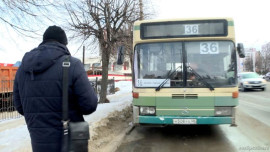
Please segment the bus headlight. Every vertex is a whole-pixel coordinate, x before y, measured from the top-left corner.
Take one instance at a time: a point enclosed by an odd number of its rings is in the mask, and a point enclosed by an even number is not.
[[[215,107],[215,116],[231,116],[232,114],[232,107]]]
[[[140,115],[155,115],[156,110],[155,107],[140,107]]]

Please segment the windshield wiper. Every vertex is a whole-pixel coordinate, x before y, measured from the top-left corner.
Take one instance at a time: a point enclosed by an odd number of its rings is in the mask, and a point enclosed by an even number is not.
[[[192,73],[196,75],[194,76],[200,78],[197,80],[199,80],[205,84],[211,91],[214,90],[214,87],[206,81],[205,80],[205,79],[200,76],[195,70],[190,67],[192,66],[187,66],[187,68],[189,68]]]
[[[169,72],[167,78],[154,90],[158,91],[165,85],[168,80],[177,70],[177,69],[181,67],[182,66],[178,66],[172,73],[171,70]],[[171,72],[171,73],[170,74],[170,72]]]

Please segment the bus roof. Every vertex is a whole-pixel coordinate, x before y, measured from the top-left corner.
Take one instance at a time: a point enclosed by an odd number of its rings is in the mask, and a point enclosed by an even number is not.
[[[224,19],[222,20],[232,21],[233,23],[233,19],[231,18],[176,18],[174,19],[154,19],[144,20],[140,20],[135,22],[134,25],[140,25],[142,23],[148,23],[161,22],[165,22],[180,21],[191,21],[196,20],[194,21],[207,20],[219,20]]]

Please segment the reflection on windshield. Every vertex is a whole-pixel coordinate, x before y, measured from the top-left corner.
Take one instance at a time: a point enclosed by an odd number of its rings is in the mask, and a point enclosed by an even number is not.
[[[192,66],[187,66],[187,67],[191,73],[190,75],[190,77],[191,75],[190,80],[192,80],[192,83],[197,77],[197,80],[201,82],[211,90],[211,91],[214,90],[213,86],[209,83],[206,81],[205,82],[205,78],[204,78],[197,73],[193,68],[190,67]],[[189,84],[190,86],[190,83]]]
[[[159,43],[154,43],[140,44],[136,46],[135,55],[134,67],[135,77],[135,87],[157,87],[168,78],[168,75],[170,75],[171,71],[175,71],[166,82],[163,87],[206,87],[205,84],[197,80],[196,76],[186,67],[190,67],[189,66],[197,72],[206,82],[210,84],[214,87],[235,86],[235,68],[236,66],[235,61],[235,57],[234,46],[232,42],[228,41],[204,41],[200,42],[196,41],[197,42],[181,42]]]
[[[156,91],[159,91],[166,83],[171,77],[173,74],[174,76],[174,73],[178,70],[176,69],[182,68],[182,66],[178,66],[175,70],[171,72],[171,69],[169,72],[167,77],[156,89]]]
[[[234,49],[233,43],[228,41],[206,41],[202,42],[189,42],[185,43],[185,49],[187,53],[187,64],[189,64],[191,68],[195,70],[199,75],[209,83],[215,87],[220,87],[230,85],[235,85],[235,57],[233,53]],[[192,81],[186,80],[188,81],[187,86],[191,86],[196,87],[205,85],[194,78],[193,77]],[[187,70],[188,77],[192,77],[193,73]]]

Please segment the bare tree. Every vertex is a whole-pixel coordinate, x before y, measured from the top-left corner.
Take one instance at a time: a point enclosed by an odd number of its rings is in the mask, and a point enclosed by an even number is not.
[[[131,64],[132,74],[133,72],[133,57],[134,53],[133,42],[133,26],[134,22],[128,22],[122,29],[121,28],[120,34],[123,35],[121,40],[120,41],[117,46],[124,46],[125,48],[125,53],[124,55],[128,57],[129,61]],[[137,20],[137,19],[141,20],[145,19],[149,19],[154,16],[154,10],[152,5],[153,5],[150,1],[140,0],[139,1],[139,16],[134,16],[134,17],[133,21]],[[114,58],[116,58],[116,52],[113,57]]]
[[[51,15],[50,18],[48,14],[50,8],[54,8],[52,3],[48,0],[4,0],[0,1],[0,24],[1,22],[11,27],[16,31],[24,36],[33,37],[33,33],[37,35],[37,31],[43,27],[40,25],[44,25],[45,19],[51,20]]]
[[[98,44],[102,58],[102,78],[101,89],[100,102],[105,102],[106,98],[107,89],[108,69],[109,59],[116,54],[116,48],[120,45],[124,45],[127,53],[129,55],[130,63],[132,63],[133,54],[132,37],[132,32],[133,22],[139,18],[139,5],[138,1],[130,0],[83,0],[79,1],[75,0],[68,1],[56,1],[44,0],[4,0],[0,2],[0,22],[4,22],[18,32],[26,36],[31,36],[42,28],[38,23],[42,22],[46,19],[54,23],[56,19],[58,24],[64,20],[68,23],[69,30],[74,32],[73,38],[82,37],[84,42],[90,40],[92,43],[87,44]],[[60,12],[61,16],[55,16]],[[148,14],[144,14],[145,19]],[[57,11],[58,13],[52,14]]]
[[[249,58],[245,59],[244,66],[245,64],[245,71],[253,71],[253,61],[251,57],[247,57]]]
[[[263,73],[265,74],[270,71],[270,42],[268,42],[268,43],[262,46],[261,56],[262,62]]]
[[[100,102],[103,103],[106,101],[107,90],[108,70],[109,61],[111,53],[115,50],[115,47],[120,38],[121,40],[124,35],[119,34],[123,26],[130,22],[133,22],[134,18],[138,13],[138,6],[137,1],[131,0],[86,0],[84,1],[70,1],[65,3],[65,7],[68,12],[71,21],[69,22],[70,26],[74,28],[75,32],[79,33],[80,35],[84,37],[84,40],[88,39],[92,39],[93,42],[98,41],[101,53],[102,59],[102,76],[101,87]]]
[[[258,53],[256,53],[255,62],[255,67],[256,67],[255,71],[260,74],[262,74],[263,71],[262,66],[262,57],[260,52],[258,50]]]

